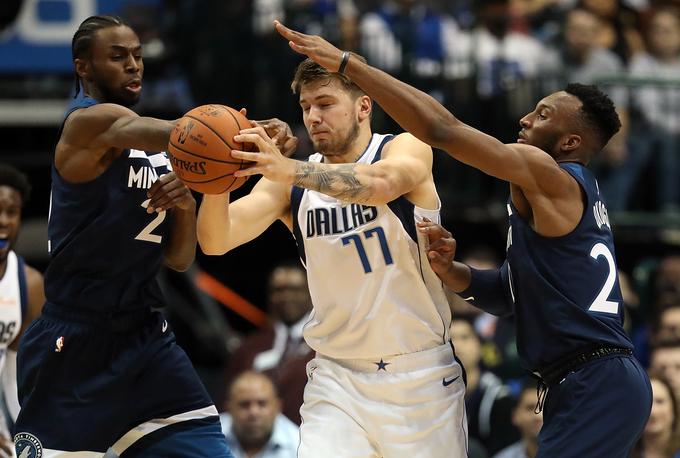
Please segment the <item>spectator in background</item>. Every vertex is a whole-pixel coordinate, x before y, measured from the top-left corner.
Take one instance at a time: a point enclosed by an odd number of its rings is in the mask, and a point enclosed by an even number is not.
[[[680,340],[680,302],[676,303],[676,304],[665,307],[660,313],[658,327],[656,334],[656,338],[660,341]]]
[[[387,0],[378,9],[366,13],[360,21],[361,44],[360,49],[370,63],[407,81],[427,82],[425,90],[431,92],[438,84],[443,73],[446,60],[456,42],[459,32],[458,27],[452,17],[438,13],[427,5],[413,0]]]
[[[512,412],[512,423],[519,431],[521,436],[521,440],[505,448],[492,458],[534,458],[538,450],[538,435],[543,424],[542,413],[535,414],[536,394],[535,382],[532,380],[523,385],[517,399],[517,402]]]
[[[631,458],[680,458],[680,431],[678,427],[678,421],[679,415],[677,399],[669,383],[663,376],[651,372],[650,379],[653,395],[653,402],[650,416],[647,424],[631,455]]]
[[[565,18],[562,43],[558,45],[557,52],[553,52],[549,55],[552,79],[556,87],[548,87],[551,91],[568,83],[599,84],[605,79],[615,78],[623,75],[625,68],[620,58],[614,53],[598,44],[597,36],[601,27],[601,20],[591,11],[581,8],[577,8],[568,12]],[[625,160],[626,150],[626,141],[628,125],[627,94],[624,87],[609,84],[602,88],[610,97],[614,103],[622,125],[618,133],[614,135],[602,151],[600,158],[609,166],[621,164]],[[610,195],[605,193],[607,197],[607,206],[611,209]]]
[[[675,254],[666,256],[662,258],[656,272],[654,286],[654,295],[658,310],[680,301],[680,255]]]
[[[265,375],[254,371],[246,371],[235,378],[228,392],[227,413],[221,413],[220,418],[223,432],[235,458],[296,458],[299,439],[299,431],[297,426],[280,413],[281,403],[272,380]]]
[[[454,319],[451,330],[457,355],[466,371],[467,381],[465,400],[466,411],[468,416],[468,427],[469,437],[476,440],[485,446],[488,453],[493,454],[515,441],[518,436],[517,431],[511,426],[511,411],[514,401],[509,390],[498,377],[481,366],[481,341],[470,321],[463,319]]]
[[[633,119],[629,144],[629,154],[625,161],[612,171],[607,183],[609,210],[626,210],[640,175],[650,162],[655,164],[653,196],[661,211],[669,213],[680,212],[680,189],[677,178],[680,173],[680,97],[680,17],[677,9],[661,8],[652,12],[646,30],[647,52],[639,52],[632,57],[629,67],[629,75],[632,79],[631,96]]]
[[[650,371],[663,375],[672,387],[676,399],[680,399],[680,340],[671,340],[658,342],[653,349],[650,358]]]
[[[598,45],[617,54],[622,61],[627,63],[634,54],[644,49],[644,43],[638,29],[639,25],[638,12],[620,0],[580,0],[578,6],[591,12],[597,16],[601,22],[596,38]]]
[[[272,321],[264,328],[245,338],[230,358],[227,374],[228,381],[243,371],[250,369],[265,373],[272,377],[281,396],[283,414],[298,425],[301,421],[299,410],[302,404],[304,388],[307,380],[306,363],[313,358],[314,353],[302,337],[302,330],[309,317],[312,307],[305,271],[297,261],[276,265],[268,278],[268,306]]]

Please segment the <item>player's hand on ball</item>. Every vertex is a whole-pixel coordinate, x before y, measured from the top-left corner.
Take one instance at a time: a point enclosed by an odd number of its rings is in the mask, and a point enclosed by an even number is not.
[[[180,180],[173,171],[160,177],[150,188],[147,193],[150,200],[147,209],[147,213],[160,212],[176,207],[183,210],[187,210],[195,207],[195,200],[190,191]]]
[[[433,222],[426,218],[421,222],[417,223],[418,231],[427,236],[429,244],[427,250],[427,255],[431,266],[434,272],[441,276],[448,272],[452,267],[457,245],[455,240],[450,232],[440,225]]]
[[[287,123],[277,118],[271,118],[271,119],[251,121],[254,123],[254,127],[259,126],[263,127],[268,135],[274,142],[284,156],[291,157],[295,151],[298,145],[298,138],[294,136],[290,127]]]
[[[274,21],[275,28],[280,35],[289,41],[289,45],[294,51],[307,56],[330,71],[334,72],[338,71],[341,63],[343,52],[324,39],[319,36],[313,35],[307,35],[288,28],[278,21]]]
[[[244,143],[252,143],[260,152],[250,152],[231,150],[232,157],[255,163],[247,168],[234,172],[234,177],[241,177],[260,174],[272,181],[288,183],[292,183],[295,170],[294,161],[284,156],[279,149],[273,139],[268,136],[266,130],[261,126],[241,130],[239,134],[233,137],[235,142]]]

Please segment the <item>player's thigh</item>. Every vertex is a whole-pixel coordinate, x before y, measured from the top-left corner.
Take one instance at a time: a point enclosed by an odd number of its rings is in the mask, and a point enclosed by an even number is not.
[[[460,366],[456,365],[451,367],[419,372],[429,372],[421,374],[404,374],[405,378],[413,375],[414,380],[405,380],[393,390],[402,397],[401,402],[394,401],[390,407],[383,412],[377,411],[372,413],[374,424],[379,425],[379,439],[383,458],[398,458],[406,456],[417,458],[462,458],[467,456],[467,424],[464,399],[465,387],[462,379]],[[453,381],[445,385],[444,380]]]
[[[561,458],[612,458],[626,458],[646,424],[651,407],[651,389],[648,378],[639,363],[632,358],[618,357],[595,362],[570,375],[560,384],[550,389],[546,403],[544,414],[544,424],[539,436],[539,447],[538,458],[551,458],[557,456]]]
[[[359,413],[354,408],[355,400],[351,400],[343,386],[347,381],[343,370],[335,371],[332,363],[315,358],[307,364],[308,382],[305,388],[303,405],[300,411],[302,419],[300,430],[300,445],[298,451],[298,458],[315,458],[329,456],[340,458],[380,458],[376,445],[370,440],[366,431],[360,423]]]

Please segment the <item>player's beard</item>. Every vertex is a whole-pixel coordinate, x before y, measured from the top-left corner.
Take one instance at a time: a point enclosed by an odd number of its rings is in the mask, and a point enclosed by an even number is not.
[[[93,82],[99,91],[104,101],[108,103],[113,103],[124,106],[129,108],[133,106],[138,102],[140,95],[138,94],[132,95],[128,93],[121,87],[115,88],[110,85],[110,83],[100,76],[96,68],[93,67]]]
[[[339,156],[345,154],[350,148],[359,135],[359,125],[358,121],[354,120],[346,135],[342,138],[336,140],[324,141],[313,141],[313,145],[316,151],[325,156]]]

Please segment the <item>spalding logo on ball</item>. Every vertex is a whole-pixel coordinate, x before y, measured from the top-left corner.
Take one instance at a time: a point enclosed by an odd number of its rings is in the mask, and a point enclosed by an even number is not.
[[[168,152],[174,172],[190,189],[206,194],[218,194],[236,189],[242,185],[248,177],[234,177],[233,172],[246,167],[251,163],[230,156],[232,150],[252,151],[254,145],[234,142],[233,138],[242,129],[251,127],[250,121],[238,111],[228,106],[212,104],[194,108],[183,116],[177,123],[170,137]]]

